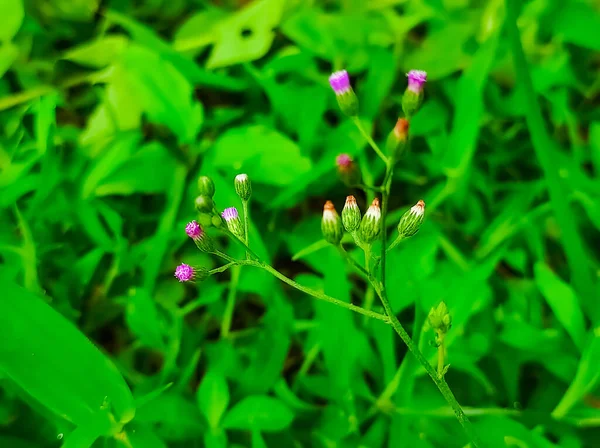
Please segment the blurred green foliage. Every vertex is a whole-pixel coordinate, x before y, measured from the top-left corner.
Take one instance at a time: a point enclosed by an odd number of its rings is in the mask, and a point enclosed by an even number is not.
[[[292,262],[291,257],[320,239],[321,205],[329,198],[340,208],[346,194],[357,194],[363,212],[368,199],[344,187],[335,176],[334,158],[341,152],[352,154],[377,177],[383,169],[351,123],[340,114],[326,78],[332,70],[347,68],[361,102],[360,115],[378,141],[384,140],[398,118],[406,71],[415,68],[429,72],[425,103],[411,124],[412,149],[396,169],[389,226],[393,229],[404,211],[422,197],[427,204],[427,217],[420,233],[389,254],[388,281],[392,305],[428,357],[435,360],[434,335],[422,327],[428,310],[444,299],[454,322],[446,338],[450,370],[445,377],[488,447],[595,447],[600,439],[600,76],[600,10],[594,0],[489,0],[343,0],[337,1],[231,0],[0,0],[0,446],[13,448],[64,447],[456,447],[466,445],[466,438],[441,396],[389,326],[314,300],[249,267],[190,285],[178,283],[171,274],[180,261],[212,268],[219,261],[197,251],[182,229],[195,215],[196,178],[201,174],[213,177],[219,206],[239,206],[232,177],[245,171],[253,181],[251,244],[255,251],[296,281],[360,305],[373,299],[332,248],[321,245]],[[228,294],[237,299],[230,332],[220,332]],[[240,251],[219,238],[222,249]]]

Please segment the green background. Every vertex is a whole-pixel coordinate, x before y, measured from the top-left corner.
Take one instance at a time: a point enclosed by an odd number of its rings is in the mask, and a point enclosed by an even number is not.
[[[396,167],[388,220],[392,233],[402,213],[422,197],[428,206],[422,230],[388,255],[388,285],[393,308],[428,357],[435,361],[434,334],[423,326],[427,311],[444,299],[454,320],[447,338],[449,370],[445,377],[487,447],[597,447],[600,443],[600,76],[600,11],[592,0],[477,1],[461,0],[224,1],[181,0],[0,0],[0,447],[98,447],[463,447],[468,440],[438,391],[389,326],[315,300],[248,266],[211,277],[201,284],[180,284],[172,275],[180,261],[215,269],[221,261],[198,251],[182,230],[195,216],[196,179],[201,173],[214,178],[218,207],[240,206],[232,185],[235,174],[247,172],[253,183],[250,246],[295,281],[359,305],[374,299],[331,246],[302,251],[320,240],[320,213],[327,198],[341,211],[346,194],[356,194],[363,212],[368,198],[340,183],[333,160],[341,152],[352,154],[377,181],[384,169],[351,122],[340,113],[327,79],[332,71],[347,68],[360,101],[360,119],[382,143],[398,118],[408,69],[428,71],[424,105],[411,122],[412,151]],[[221,249],[239,257],[241,250],[210,229]],[[227,303],[236,300],[229,331],[222,329]]]

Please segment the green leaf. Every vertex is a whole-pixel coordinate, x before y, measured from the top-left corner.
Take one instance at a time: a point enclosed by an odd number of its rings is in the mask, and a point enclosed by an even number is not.
[[[19,48],[8,41],[0,46],[0,78],[2,78],[19,56]]]
[[[584,397],[593,391],[600,381],[600,369],[598,369],[598,361],[600,358],[600,327],[596,327],[593,332],[592,337],[582,355],[575,377],[560,402],[552,413],[553,417],[560,418],[567,414],[572,407]]]
[[[168,190],[172,182],[173,176],[177,162],[166,149],[159,142],[154,142],[142,148],[134,154],[123,164],[116,169],[109,175],[105,177],[95,190],[96,196],[119,195],[127,195],[135,193],[160,193]]]
[[[22,0],[0,0],[0,17],[2,17],[2,26],[0,26],[0,43],[6,45],[18,32],[24,19],[24,8]]]
[[[287,428],[292,422],[294,415],[280,400],[264,395],[254,395],[245,397],[228,412],[223,421],[223,427],[227,429],[248,430],[257,430],[267,432],[273,432],[280,431]]]
[[[264,126],[256,125],[235,128],[225,132],[214,144],[212,164],[216,168],[229,168],[233,171],[245,171],[253,181],[270,185],[280,186],[289,184],[310,171],[312,165],[310,159],[302,155],[299,147],[284,135]]]
[[[221,418],[225,412],[229,403],[229,392],[227,383],[224,377],[215,371],[209,371],[204,377],[197,391],[197,397],[198,405],[201,411],[205,416],[211,428],[218,428]]]
[[[130,296],[126,299],[126,311],[125,315],[127,324],[135,336],[137,337],[140,344],[160,350],[164,350],[163,336],[160,329],[161,325],[155,303],[145,289],[138,289],[131,292]]]
[[[105,67],[114,62],[122,54],[129,43],[129,39],[125,36],[115,34],[104,36],[94,41],[88,42],[69,50],[63,55],[63,59],[69,60],[85,66],[96,68],[100,68]]]
[[[221,21],[214,32],[218,37],[206,64],[207,68],[217,68],[255,60],[265,55],[269,49],[275,36],[273,30],[279,23],[284,3],[282,0],[257,0],[242,10]]]
[[[202,105],[193,99],[193,89],[189,82],[178,69],[158,54],[143,47],[132,44],[126,49],[120,62],[123,72],[115,72],[113,76],[124,76],[127,87],[131,92],[133,97],[141,106],[152,122],[165,125],[173,131],[181,143],[189,143],[193,141],[200,129],[203,119],[203,112]]]
[[[565,2],[564,6],[560,12],[556,15],[557,21],[553,30],[563,41],[571,43],[594,50],[600,51],[600,34],[598,31],[600,28],[600,15],[596,4],[596,8],[583,2]]]
[[[53,412],[79,425],[85,425],[96,419],[103,410],[108,405],[117,422],[127,422],[133,417],[135,410],[130,390],[115,366],[71,323],[36,295],[10,282],[3,280],[3,294],[0,300],[0,369],[27,393]]]
[[[558,320],[565,329],[579,350],[583,349],[585,333],[585,320],[576,295],[572,288],[564,282],[543,262],[537,262],[534,267],[535,280],[538,288],[552,310]]]

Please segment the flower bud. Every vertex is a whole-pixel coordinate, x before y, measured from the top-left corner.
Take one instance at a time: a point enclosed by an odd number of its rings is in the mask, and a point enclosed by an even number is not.
[[[209,253],[214,251],[214,246],[212,240],[209,236],[195,220],[186,225],[185,231],[188,236],[192,238],[197,247],[203,252],[209,252]]]
[[[431,328],[435,330],[438,334],[445,335],[449,330],[451,326],[451,317],[448,310],[447,305],[442,300],[436,308],[431,308],[428,317],[428,321]]]
[[[189,265],[183,263],[177,267],[174,274],[174,275],[180,282],[195,281],[202,281],[208,277],[208,270],[202,267],[195,268]]]
[[[359,230],[360,237],[363,242],[369,244],[373,242],[379,235],[381,230],[381,213],[379,199],[375,198],[362,219]]]
[[[404,118],[399,118],[394,128],[388,136],[386,143],[386,148],[390,158],[395,163],[402,155],[407,147],[409,121]]]
[[[333,73],[329,78],[330,84],[335,93],[338,104],[343,113],[351,117],[357,116],[358,112],[358,100],[351,86],[348,74],[346,70],[342,70]]]
[[[324,206],[323,216],[321,226],[323,235],[326,241],[334,245],[338,245],[341,241],[343,234],[342,224],[339,216],[332,202],[331,201],[327,201]]]
[[[341,213],[343,225],[347,232],[351,233],[359,228],[361,221],[361,213],[354,196],[350,195],[346,199],[345,205]]]
[[[407,73],[408,83],[407,89],[406,89],[402,99],[402,106],[405,116],[409,119],[416,113],[420,106],[423,98],[423,87],[427,79],[427,73],[424,71],[416,70],[412,70]]]
[[[213,200],[208,196],[205,195],[201,195],[195,198],[195,205],[196,209],[200,212],[208,212],[208,213],[212,212],[214,205]]]
[[[237,194],[244,202],[249,200],[251,196],[252,192],[251,183],[249,178],[247,174],[240,174],[235,177],[234,184],[235,190]]]
[[[398,227],[398,231],[401,237],[406,238],[413,236],[417,233],[424,219],[425,205],[424,200],[419,200],[415,206],[411,207],[411,209],[404,213],[399,222]]]
[[[206,196],[210,198],[214,196],[215,191],[215,187],[213,182],[211,178],[207,176],[200,176],[197,181],[199,194],[202,196]]]
[[[336,158],[336,164],[337,170],[341,180],[345,185],[350,187],[355,186],[360,183],[361,178],[361,174],[359,169],[357,165],[349,155],[344,153],[345,154],[339,154]]]
[[[240,239],[244,239],[244,226],[239,217],[238,211],[235,207],[231,207],[224,210],[221,216],[225,221],[230,232]]]

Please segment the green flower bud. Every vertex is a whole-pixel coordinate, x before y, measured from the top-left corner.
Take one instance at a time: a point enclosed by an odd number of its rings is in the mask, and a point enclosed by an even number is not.
[[[446,334],[449,330],[451,326],[451,317],[448,310],[447,305],[442,300],[436,308],[432,308],[429,313],[428,318],[429,326],[438,333],[438,337]]]
[[[206,196],[210,198],[214,197],[215,191],[215,187],[213,182],[211,178],[207,176],[200,176],[197,181],[199,194],[202,196]]]
[[[334,245],[338,245],[341,241],[343,234],[342,223],[338,214],[332,202],[327,200],[324,207],[322,222],[321,227],[323,235],[326,241]]]
[[[401,237],[406,238],[413,236],[417,233],[424,219],[425,205],[424,200],[419,200],[416,205],[411,208],[411,209],[404,213],[399,222],[398,227],[398,231]]]
[[[195,206],[198,211],[201,212],[211,213],[213,209],[214,205],[213,201],[210,196],[200,195],[195,200]]]
[[[224,210],[221,216],[225,221],[230,232],[243,241],[245,232],[244,231],[244,226],[242,222],[239,217],[238,211],[235,207],[231,207]]]
[[[359,236],[364,243],[370,244],[379,236],[381,229],[381,213],[379,199],[375,198],[362,219],[359,230]]]
[[[350,195],[351,196],[347,196],[345,205],[341,213],[343,225],[346,231],[350,233],[358,229],[360,225],[361,221],[361,213],[354,196]]]
[[[251,183],[247,174],[240,174],[235,177],[234,184],[236,193],[240,197],[242,201],[247,201],[250,199],[252,192]]]
[[[392,161],[395,162],[402,156],[407,147],[409,123],[405,118],[400,118],[393,129],[388,136],[386,144],[387,153]]]
[[[213,225],[212,220],[212,215],[208,213],[202,212],[201,212],[198,217],[198,221],[203,228],[207,228],[212,226]]]
[[[211,219],[211,223],[214,227],[219,228],[224,225],[224,224],[223,220],[221,216],[214,214],[216,215],[212,215]]]

